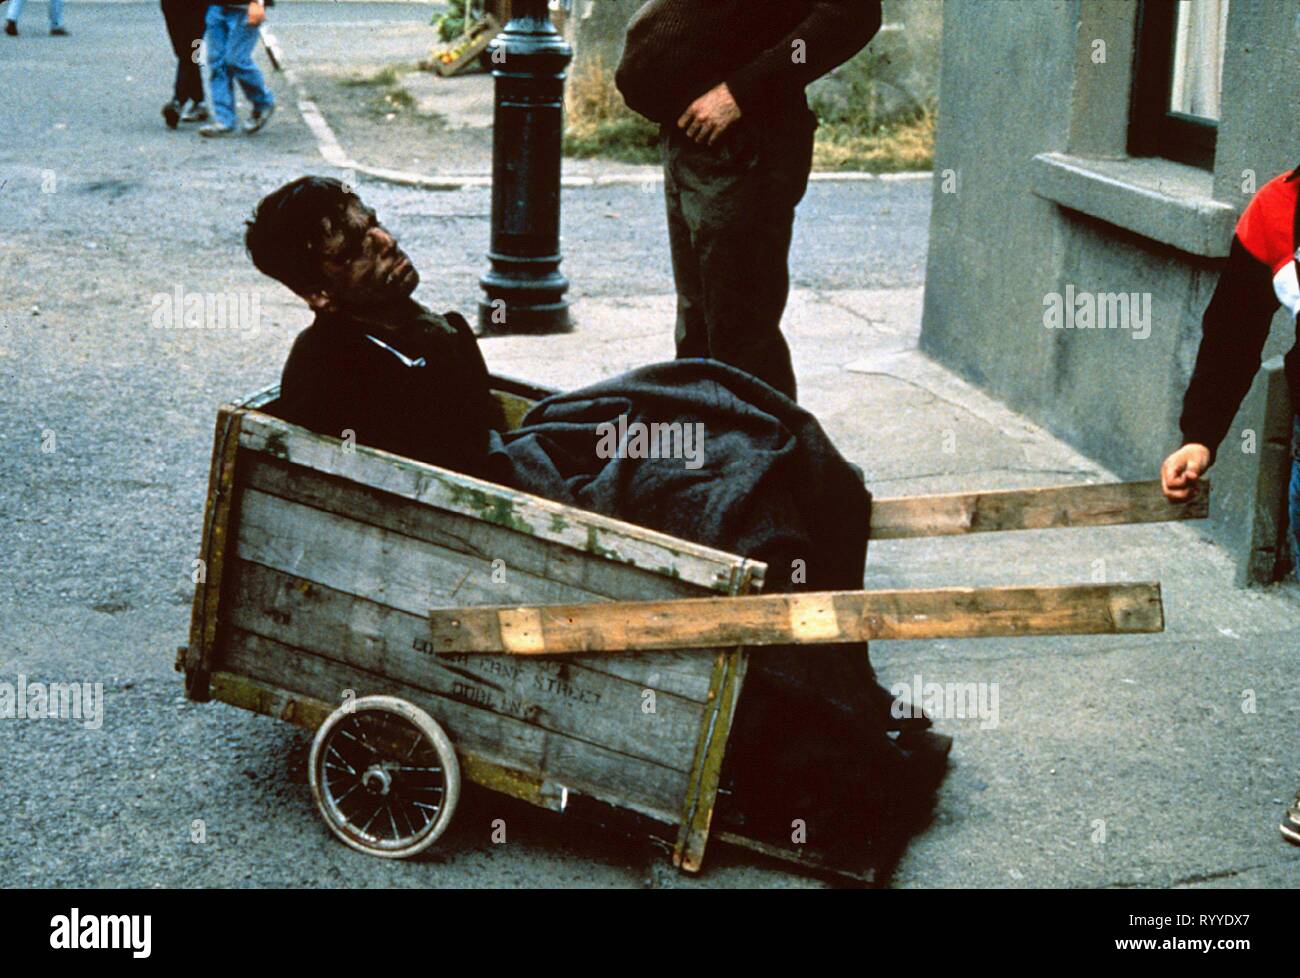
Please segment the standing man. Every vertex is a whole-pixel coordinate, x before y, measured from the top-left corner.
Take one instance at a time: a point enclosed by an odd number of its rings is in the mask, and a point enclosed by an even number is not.
[[[209,69],[209,83],[213,121],[199,130],[203,137],[221,137],[233,133],[238,122],[235,107],[234,83],[238,82],[252,106],[252,114],[243,129],[250,134],[259,131],[269,120],[275,109],[274,97],[253,60],[253,54],[260,36],[259,29],[265,18],[265,6],[273,4],[274,0],[252,0],[244,3],[209,3],[206,15],[206,53]]]
[[[172,100],[164,105],[162,112],[167,128],[176,129],[179,122],[207,121],[207,113],[198,56],[198,49],[204,34],[205,9],[202,4],[193,0],[161,0],[161,7],[177,63]]]
[[[48,11],[51,36],[67,36],[68,32],[63,25],[62,17],[64,4],[64,0],[49,0]],[[26,4],[26,0],[11,0],[10,8],[6,18],[5,33],[10,36],[18,36],[17,21]]]
[[[789,349],[779,327],[789,293],[788,256],[796,207],[805,194],[811,169],[816,118],[808,107],[804,87],[858,53],[881,28],[881,0],[648,0],[631,21],[616,82],[629,107],[661,125],[669,233],[678,299],[676,338],[677,357],[712,357],[745,370],[794,399],[796,386]]]
[[[1184,398],[1180,421],[1183,445],[1167,457],[1161,467],[1162,490],[1169,500],[1184,501],[1190,497],[1199,478],[1210,468],[1258,369],[1274,313],[1284,304],[1294,320],[1300,312],[1300,280],[1297,275],[1297,262],[1300,258],[1300,167],[1269,181],[1258,192],[1240,217],[1225,266],[1203,317],[1203,334],[1193,374]],[[1300,420],[1298,416],[1293,426],[1292,469],[1289,485],[1289,520],[1293,555],[1300,576]],[[1293,406],[1300,410],[1300,345],[1292,347],[1285,357],[1285,372]],[[1300,796],[1299,792],[1279,828],[1287,840],[1300,846]]]

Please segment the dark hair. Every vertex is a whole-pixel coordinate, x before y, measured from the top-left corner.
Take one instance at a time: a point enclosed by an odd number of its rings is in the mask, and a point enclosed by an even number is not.
[[[261,272],[281,282],[302,297],[321,289],[326,285],[322,272],[321,248],[325,238],[325,221],[338,226],[342,221],[350,203],[356,199],[355,193],[339,180],[327,177],[307,176],[292,181],[263,198],[256,207],[252,219],[246,222],[245,245],[250,258]]]

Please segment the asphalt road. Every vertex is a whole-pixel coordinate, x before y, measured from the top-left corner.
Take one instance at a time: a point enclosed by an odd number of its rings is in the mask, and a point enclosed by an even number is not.
[[[304,738],[288,727],[219,705],[187,705],[171,659],[187,633],[191,562],[197,550],[213,419],[219,402],[275,381],[293,335],[310,320],[300,302],[256,273],[242,252],[241,222],[261,195],[304,172],[328,173],[282,79],[274,80],[282,111],[259,137],[210,142],[164,129],[157,111],[169,92],[170,55],[157,3],[68,4],[69,39],[48,38],[41,4],[30,5],[22,38],[0,37],[0,441],[0,679],[104,683],[106,715],[101,729],[50,720],[0,722],[0,883],[7,885],[692,885],[664,868],[662,858],[583,833],[495,797],[471,798],[436,857],[397,865],[360,856],[333,842],[315,816],[304,780]],[[793,259],[795,285],[827,290],[917,285],[923,276],[929,189],[927,183],[815,184],[802,208]],[[565,266],[576,296],[623,297],[672,291],[659,193],[625,187],[568,191],[564,198]],[[399,236],[424,273],[419,297],[437,308],[471,308],[488,238],[488,193],[482,189],[438,194],[364,183],[361,192]],[[272,15],[291,58],[295,31],[360,45],[366,24],[428,17],[427,7],[295,3],[277,6]],[[187,292],[254,294],[264,313],[257,333],[155,329],[156,297]],[[807,885],[801,878],[720,851],[702,885]],[[507,844],[489,842],[489,822],[508,818]],[[206,842],[191,842],[195,819],[202,820]]]

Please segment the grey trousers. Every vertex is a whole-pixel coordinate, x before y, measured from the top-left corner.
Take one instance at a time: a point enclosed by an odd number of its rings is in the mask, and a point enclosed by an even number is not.
[[[665,127],[659,139],[664,163],[668,226],[677,296],[676,350],[678,358],[710,357],[740,368],[794,399],[797,392],[789,349],[779,327],[789,294],[788,259],[796,207],[806,192],[810,172],[816,119],[806,109],[777,123],[759,119],[741,119],[712,147],[696,145],[675,127]]]

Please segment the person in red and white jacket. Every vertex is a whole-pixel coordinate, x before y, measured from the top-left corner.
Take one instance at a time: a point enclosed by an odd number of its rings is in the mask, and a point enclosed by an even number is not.
[[[1300,201],[1300,167],[1268,182],[1256,194],[1238,221],[1226,265],[1202,321],[1203,335],[1193,373],[1184,400],[1180,423],[1184,444],[1166,458],[1160,471],[1165,496],[1177,502],[1189,498],[1198,479],[1208,470],[1255,375],[1274,313],[1283,304],[1294,314],[1300,313],[1300,283],[1297,278],[1297,205]],[[1293,403],[1300,406],[1300,349],[1293,347],[1285,359],[1285,371]]]
[[[1184,444],[1162,462],[1161,479],[1164,494],[1173,501],[1186,501],[1210,466],[1258,369],[1273,316],[1281,304],[1295,316],[1300,313],[1300,282],[1296,273],[1300,241],[1300,171],[1299,167],[1268,182],[1258,191],[1238,221],[1227,262],[1202,321],[1203,334],[1194,370],[1184,398],[1180,424]],[[1292,469],[1289,488],[1290,533],[1298,574],[1300,570],[1300,416],[1293,425]],[[1285,356],[1285,373],[1293,405],[1300,407],[1300,347],[1297,343]],[[1287,840],[1300,846],[1300,792],[1279,828]]]

